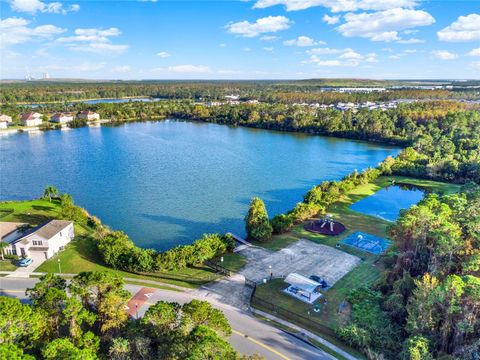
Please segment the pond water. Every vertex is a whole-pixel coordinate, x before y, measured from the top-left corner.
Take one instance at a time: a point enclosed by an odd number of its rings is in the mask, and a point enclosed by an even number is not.
[[[231,232],[244,235],[243,218],[253,195],[265,200],[270,216],[289,210],[299,201],[308,189],[324,180],[339,179],[355,169],[361,170],[369,166],[375,166],[389,155],[396,155],[400,149],[363,142],[201,123],[168,120],[158,122],[144,122],[130,123],[115,127],[96,127],[32,134],[22,133],[0,137],[0,200],[28,199],[40,196],[46,185],[54,185],[61,191],[70,193],[76,202],[114,229],[125,231],[138,245],[162,250],[180,244],[189,243],[207,232]]]
[[[407,209],[421,200],[425,192],[417,188],[395,185],[383,188],[372,195],[364,198],[350,206],[350,209],[363,213],[381,218],[388,221],[394,221],[398,218],[401,209]]]

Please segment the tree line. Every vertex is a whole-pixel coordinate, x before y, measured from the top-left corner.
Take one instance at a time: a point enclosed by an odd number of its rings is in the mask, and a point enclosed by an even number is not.
[[[182,359],[200,360],[215,359],[237,360],[260,359],[256,356],[243,357],[232,348],[227,339],[231,332],[231,328],[223,313],[204,301],[193,300],[182,305],[174,302],[160,301],[149,307],[143,317],[129,317],[126,311],[128,301],[132,295],[124,289],[124,282],[118,275],[108,272],[83,272],[75,276],[68,285],[63,278],[50,274],[41,277],[34,287],[26,290],[30,303],[24,305],[17,299],[0,296],[0,358],[5,359],[30,360],[38,359],[53,360],[87,360],[108,359],[117,360],[140,359],[163,359],[167,360]]]

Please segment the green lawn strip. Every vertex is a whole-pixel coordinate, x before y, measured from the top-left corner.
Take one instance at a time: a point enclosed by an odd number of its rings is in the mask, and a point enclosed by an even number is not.
[[[60,205],[58,201],[54,200],[51,202],[41,199],[25,201],[16,201],[0,202],[0,221],[28,223],[31,225],[38,225],[51,219],[60,217]]]
[[[143,287],[157,288],[158,289],[172,291],[183,292],[180,289],[163,285],[157,284],[146,283],[139,281],[130,281],[126,280],[125,282],[126,284],[142,286]]]
[[[0,260],[0,271],[13,271],[17,269],[17,266],[15,265],[13,260],[6,259],[4,260]]]
[[[213,262],[231,271],[232,272],[237,272],[242,268],[244,267],[247,262],[246,258],[240,254],[238,253],[228,253],[223,255],[223,262],[222,262],[220,257],[217,258],[213,260]]]

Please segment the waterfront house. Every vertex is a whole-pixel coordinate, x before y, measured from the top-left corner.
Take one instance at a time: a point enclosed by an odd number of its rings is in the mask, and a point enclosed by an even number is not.
[[[6,129],[8,126],[8,122],[0,120],[0,129]]]
[[[12,122],[12,117],[4,114],[0,114],[0,122],[4,122],[8,123]]]
[[[42,124],[42,114],[35,112],[31,111],[22,115],[21,119],[20,120],[23,126],[38,126]]]
[[[10,244],[2,250],[5,254],[14,255],[26,258],[45,259],[51,258],[55,254],[63,250],[66,245],[74,238],[74,229],[72,221],[62,220],[51,220],[33,228],[27,228],[28,224],[7,222],[0,222],[0,241]]]
[[[67,123],[71,121],[73,121],[73,114],[69,113],[56,113],[51,117],[50,121],[58,123]]]
[[[100,119],[100,115],[98,113],[91,111],[81,111],[77,116],[77,118],[81,119],[92,120],[98,120]]]

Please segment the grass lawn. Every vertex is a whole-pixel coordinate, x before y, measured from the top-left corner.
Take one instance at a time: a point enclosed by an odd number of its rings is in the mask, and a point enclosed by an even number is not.
[[[233,272],[238,272],[247,262],[247,260],[241,255],[237,253],[228,253],[223,256],[223,263],[222,263],[220,258],[216,258],[213,262],[224,267],[225,268]]]
[[[60,260],[61,272],[74,274],[84,271],[110,271],[118,273],[122,277],[156,281],[191,288],[195,288],[220,277],[207,266],[193,267],[177,271],[154,273],[133,273],[115,270],[108,267],[102,262],[96,250],[95,241],[92,235],[92,229],[75,224],[75,239],[66,246],[65,250],[40,265],[35,272],[59,272],[58,258]],[[37,225],[51,219],[60,217],[60,205],[58,201],[49,202],[48,200],[39,199],[30,201],[16,201],[0,203],[0,221],[21,222]],[[246,263],[244,258],[237,254],[227,254],[224,258],[224,266],[228,265],[230,270],[235,271]],[[15,268],[6,269],[9,264],[2,264],[2,270],[7,271],[14,270]]]
[[[13,271],[17,269],[17,267],[12,260],[7,259],[5,260],[0,260],[0,271]]]

